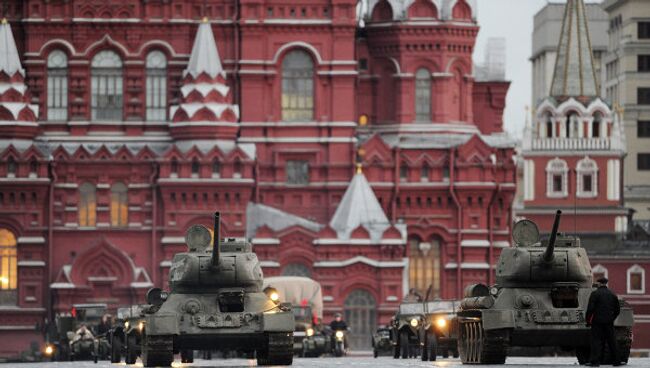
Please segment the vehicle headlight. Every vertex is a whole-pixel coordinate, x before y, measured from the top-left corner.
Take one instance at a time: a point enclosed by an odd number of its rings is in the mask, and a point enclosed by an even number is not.
[[[140,321],[142,322],[139,322],[138,326],[138,330],[141,332],[143,331],[144,327],[144,321]]]
[[[125,321],[124,323],[124,327],[127,329],[128,329],[130,325],[129,321]]]
[[[436,320],[436,325],[440,328],[445,328],[447,324],[447,323],[446,319],[441,317]]]
[[[344,337],[344,333],[341,331],[336,331],[335,335],[337,339],[342,339]]]
[[[274,288],[269,286],[270,287],[268,287],[264,289],[264,293],[275,303],[278,303],[280,299],[280,296],[277,290],[277,289]]]
[[[309,337],[314,335],[314,331],[313,328],[308,328],[306,331],[306,335]]]
[[[410,325],[413,327],[417,327],[419,323],[418,319],[414,318],[412,320],[411,318]]]
[[[51,345],[46,345],[45,349],[44,351],[45,355],[50,356],[54,353],[54,347]]]

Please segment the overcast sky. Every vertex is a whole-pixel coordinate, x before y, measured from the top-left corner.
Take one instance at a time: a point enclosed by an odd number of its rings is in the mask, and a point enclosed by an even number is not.
[[[474,61],[480,63],[484,60],[486,40],[490,37],[506,37],[506,78],[512,82],[507,98],[507,104],[504,119],[506,130],[515,136],[520,137],[523,130],[525,119],[525,107],[531,103],[531,64],[529,60],[531,55],[532,43],[533,20],[534,14],[542,8],[549,1],[545,0],[478,0],[478,21],[480,28],[474,55]],[[552,3],[560,3],[562,0],[553,0]],[[601,2],[597,0],[586,2]]]

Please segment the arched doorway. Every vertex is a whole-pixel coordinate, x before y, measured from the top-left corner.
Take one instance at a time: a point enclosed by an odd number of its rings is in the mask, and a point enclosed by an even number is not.
[[[376,309],[376,302],[374,297],[367,291],[358,289],[351,292],[346,299],[344,305],[345,319],[351,330],[348,341],[352,350],[369,350],[371,347],[371,335],[375,332],[377,320]]]

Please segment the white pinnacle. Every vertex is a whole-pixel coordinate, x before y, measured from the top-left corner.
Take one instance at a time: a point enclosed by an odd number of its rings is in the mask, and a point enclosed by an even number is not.
[[[203,73],[207,73],[212,79],[221,74],[225,79],[226,75],[222,66],[217,46],[210,23],[205,18],[199,26],[195,39],[189,63],[184,73],[184,77],[189,74],[196,78]]]

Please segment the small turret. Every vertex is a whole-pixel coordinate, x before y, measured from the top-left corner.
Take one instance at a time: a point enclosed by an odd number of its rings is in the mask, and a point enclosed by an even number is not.
[[[218,268],[220,261],[220,213],[218,210],[214,215],[213,239],[212,263],[212,267]]]
[[[547,263],[551,263],[554,259],[554,255],[555,243],[558,229],[561,215],[561,210],[557,210],[552,229],[547,247],[543,255],[543,261]]]

